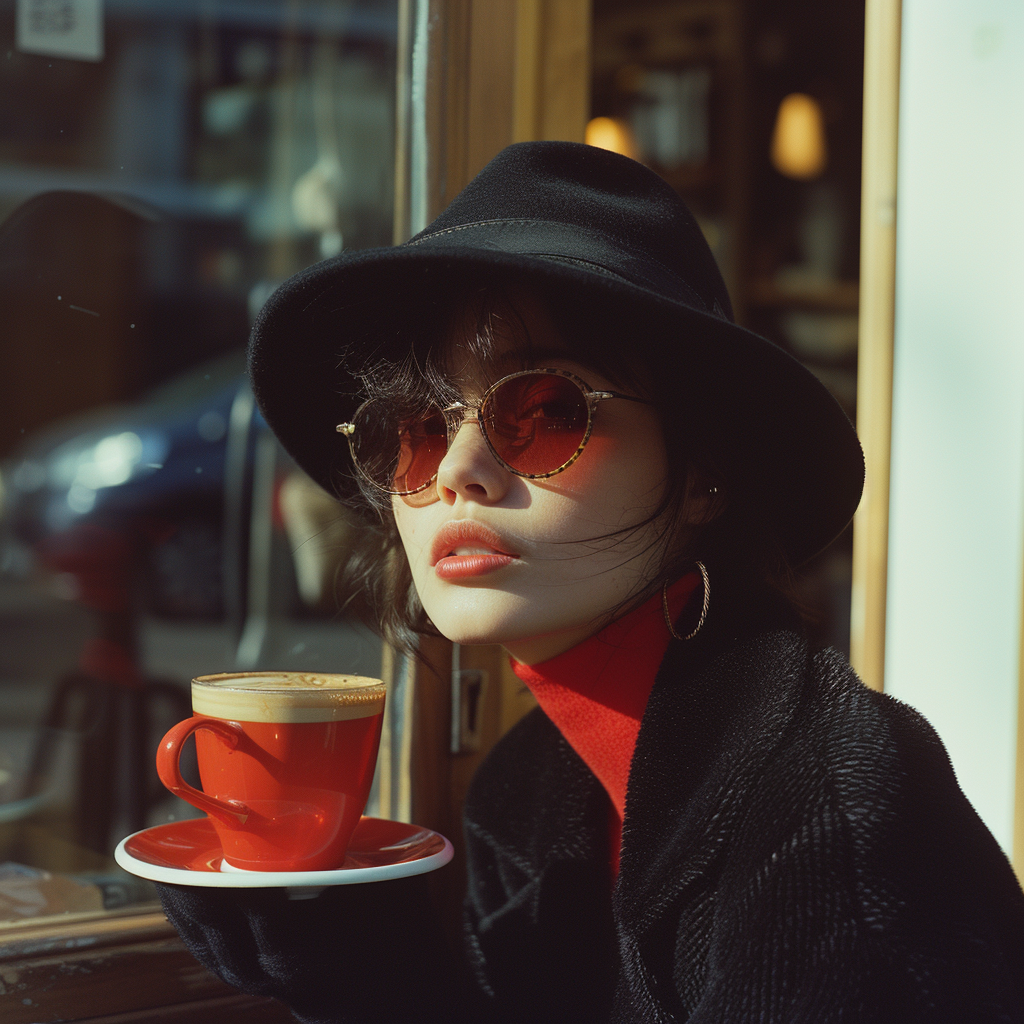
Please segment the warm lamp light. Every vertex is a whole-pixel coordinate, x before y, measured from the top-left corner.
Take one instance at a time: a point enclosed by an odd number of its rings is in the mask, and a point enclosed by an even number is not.
[[[823,172],[827,163],[827,150],[821,108],[815,99],[801,92],[787,95],[781,102],[776,120],[772,138],[770,155],[773,164],[778,171],[788,177],[804,180],[815,178]]]
[[[586,126],[585,137],[586,144],[618,153],[634,159],[639,159],[637,146],[633,133],[628,124],[621,120],[602,116],[591,119]]]

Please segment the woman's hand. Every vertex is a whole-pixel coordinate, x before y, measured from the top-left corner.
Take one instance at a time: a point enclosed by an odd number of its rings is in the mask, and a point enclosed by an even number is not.
[[[206,967],[229,984],[249,994],[280,999],[306,1024],[379,1021],[456,1021],[462,1018],[463,995],[456,980],[455,958],[448,954],[437,914],[430,902],[426,878],[416,877],[377,883],[331,887],[313,899],[289,900],[284,889],[227,889],[157,884],[165,912],[191,953]]]

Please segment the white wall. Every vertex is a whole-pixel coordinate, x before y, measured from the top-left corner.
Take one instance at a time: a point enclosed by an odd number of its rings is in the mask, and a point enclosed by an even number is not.
[[[947,745],[962,788],[1008,854],[1011,846],[1024,530],[1024,0],[904,0],[900,113],[893,435],[885,690],[921,710]]]

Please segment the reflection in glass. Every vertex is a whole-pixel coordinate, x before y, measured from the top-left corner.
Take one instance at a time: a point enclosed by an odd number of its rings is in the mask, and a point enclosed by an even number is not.
[[[105,5],[102,59],[81,59],[16,45],[13,16],[0,22],[7,59],[0,64],[0,354],[3,368],[0,443],[0,921],[122,906],[152,896],[146,884],[116,870],[110,852],[127,832],[194,813],[159,787],[152,765],[156,742],[169,725],[187,715],[190,676],[254,664],[380,674],[380,645],[341,616],[331,582],[351,543],[347,524],[288,462],[255,410],[243,373],[242,353],[252,318],[278,282],[318,259],[352,248],[390,243],[392,235],[397,0],[122,1]]]

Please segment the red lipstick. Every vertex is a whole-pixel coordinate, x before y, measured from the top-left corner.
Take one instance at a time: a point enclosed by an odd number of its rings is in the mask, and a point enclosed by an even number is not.
[[[483,575],[505,567],[520,556],[508,550],[508,545],[496,532],[480,523],[470,520],[460,520],[447,522],[437,533],[431,547],[431,564],[440,579],[459,579]]]

